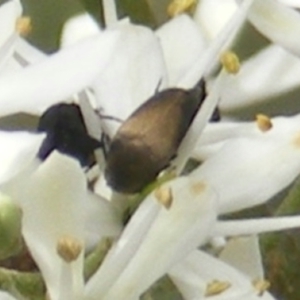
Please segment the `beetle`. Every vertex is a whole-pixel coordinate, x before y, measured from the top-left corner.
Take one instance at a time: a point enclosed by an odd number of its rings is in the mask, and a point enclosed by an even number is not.
[[[186,90],[178,88],[172,88],[157,93],[135,110],[123,124],[119,128],[117,132],[111,141],[106,160],[105,177],[109,186],[114,190],[118,192],[130,194],[139,192],[150,183],[155,180],[159,173],[168,166],[171,160],[175,157],[180,144],[189,128],[206,95],[204,80],[201,80],[192,90]],[[213,119],[218,119],[218,112],[214,111]]]
[[[41,148],[39,150],[38,157],[43,160],[47,158],[50,153],[55,149],[65,154],[67,154],[78,159],[82,166],[90,166],[93,162],[92,156],[95,149],[102,147],[102,143],[93,138],[88,135],[79,106],[75,104],[60,103],[52,106],[44,112],[39,121],[37,130],[40,132],[46,132],[47,134],[45,139],[42,144]]]

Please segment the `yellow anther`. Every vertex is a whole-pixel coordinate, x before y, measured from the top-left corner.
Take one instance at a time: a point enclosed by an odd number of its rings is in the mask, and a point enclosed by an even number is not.
[[[266,280],[260,279],[258,280],[254,280],[253,283],[254,288],[258,291],[258,295],[261,296],[262,296],[265,291],[267,291],[270,287],[270,282]]]
[[[256,117],[256,122],[259,129],[263,132],[269,131],[273,126],[271,119],[267,116],[263,114],[257,114]]]
[[[182,13],[188,11],[194,7],[196,5],[197,1],[198,0],[173,0],[169,5],[167,9],[168,15],[172,17],[173,17]]]
[[[31,19],[32,18],[23,16],[23,17],[18,18],[16,22],[16,31],[22,36],[27,36],[32,30],[32,26]]]
[[[159,203],[161,203],[166,209],[170,209],[171,206],[173,201],[173,197],[171,188],[167,187],[158,187],[154,192],[154,194]]]
[[[204,192],[207,186],[207,184],[203,181],[198,181],[200,182],[192,183],[191,188],[192,192],[194,193],[192,194],[198,195]]]
[[[82,251],[83,247],[82,243],[75,238],[68,236],[63,236],[58,240],[57,245],[57,252],[62,259],[66,262],[69,263],[77,259],[80,254]]]
[[[205,295],[206,297],[218,295],[222,293],[231,287],[231,285],[229,282],[225,281],[213,280],[213,281],[207,284]]]
[[[232,74],[236,74],[239,72],[240,68],[240,62],[239,58],[236,53],[235,53],[231,51],[225,51],[227,52],[223,52],[220,57],[220,61],[223,67],[228,73]]]

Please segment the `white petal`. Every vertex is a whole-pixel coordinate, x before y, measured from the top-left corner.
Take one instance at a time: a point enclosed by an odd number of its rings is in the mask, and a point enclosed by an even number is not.
[[[28,42],[25,39],[19,38],[15,47],[15,54],[20,56],[20,58],[24,60],[23,65],[25,66],[29,64],[34,64],[39,62],[47,58],[47,55],[40,50],[33,46]]]
[[[98,106],[103,114],[107,116],[112,116],[124,120],[132,113],[132,111],[154,94],[158,87],[164,86],[165,82],[165,68],[162,51],[157,38],[151,30],[145,27],[130,24],[122,22],[114,30],[120,34],[120,39],[116,46],[119,51],[115,55],[107,68],[99,77],[93,86],[98,100]],[[110,135],[119,127],[120,123],[113,121],[106,121],[110,127],[109,130]]]
[[[73,47],[69,47],[55,54],[38,64],[30,66],[19,72],[0,77],[0,101],[1,107],[0,114],[1,116],[22,111],[40,114],[48,107],[69,97],[74,93],[79,92],[93,81],[97,74],[101,73],[105,68],[109,60],[113,57],[115,48],[114,47],[119,36],[117,32],[108,31],[103,33],[96,37],[88,39]]]
[[[192,250],[205,241],[210,228],[215,221],[215,193],[203,182],[193,182],[186,178],[181,178],[164,185],[164,187],[170,187],[173,195],[173,201],[170,209],[162,207],[156,218],[130,262],[120,275],[115,283],[102,299],[120,299],[122,295],[126,299],[135,299],[148,288],[153,283],[170,269],[170,267],[182,259]]]
[[[134,255],[154,220],[159,212],[160,206],[151,194],[139,207],[135,213],[131,218],[129,223],[126,227],[118,241],[110,251],[101,266],[87,284],[86,289],[86,296],[96,296],[98,297],[103,296],[112,285],[130,261]]]
[[[193,157],[201,161],[206,159],[220,151],[226,142],[230,139],[241,137],[255,137],[262,134],[256,122],[218,122],[216,123],[208,123],[204,129],[197,142],[197,144],[192,154]]]
[[[102,7],[103,5],[103,9],[105,24],[106,26],[110,26],[115,24],[118,20],[118,16],[116,7],[116,3],[115,0],[103,0]]]
[[[11,0],[1,5],[0,10],[0,26],[1,30],[0,35],[0,69],[2,69],[4,65],[11,55],[15,46],[18,37],[18,33],[16,31],[16,23],[22,12],[21,4],[19,0]]]
[[[245,0],[238,11],[234,14],[230,20],[218,35],[212,42],[207,49],[199,59],[195,62],[193,67],[183,76],[177,86],[187,89],[193,88],[205,72],[210,72],[215,65],[220,54],[225,48],[229,46],[236,34],[239,30],[244,22],[249,8],[254,0]]]
[[[222,236],[233,236],[246,235],[258,233],[263,233],[283,230],[295,228],[300,227],[300,217],[296,216],[292,216],[290,217],[264,218],[261,218],[252,220],[228,221],[220,222],[216,223],[215,227],[212,234],[217,236],[221,235]]]
[[[254,235],[253,236],[241,237],[237,237],[229,240],[225,247],[220,254],[220,259],[234,267],[238,270],[245,274],[250,278],[255,279],[264,279],[264,274],[259,245],[258,237]]]
[[[275,43],[277,43],[293,53],[299,56],[300,54],[300,43],[298,38],[300,34],[300,14],[295,10],[284,5],[275,0],[255,0],[249,12],[248,18],[255,27],[263,34],[268,38]]]
[[[174,162],[174,166],[175,164],[180,173],[181,172],[187,161],[196,147],[199,139],[200,139],[202,131],[209,120],[218,103],[219,99],[220,92],[225,84],[226,85],[228,79],[228,75],[225,71],[221,71],[212,89],[207,96],[204,101],[197,113],[178,150],[177,156]]]
[[[185,299],[191,300],[200,299],[214,299],[222,300],[229,299],[233,300],[242,299],[261,299],[255,294],[257,294],[252,285],[251,278],[249,278],[244,274],[225,263],[201,251],[193,251],[186,259],[171,270],[170,274],[172,279],[183,295]],[[231,287],[219,295],[207,297],[204,297],[207,284],[215,280],[231,283]]]
[[[286,118],[277,118],[273,120],[273,128],[266,132],[262,132],[255,137],[242,138],[238,138],[228,141],[218,153],[207,160],[191,175],[201,180],[207,180],[218,192],[220,197],[219,206],[219,212],[224,213],[241,209],[263,203],[291,183],[299,173],[300,167],[300,147],[298,146],[300,121],[300,116]]]
[[[44,134],[34,134],[26,132],[6,132],[2,131],[0,134],[0,163],[1,167],[0,172],[0,183],[2,183],[9,180],[15,176],[20,172],[29,166],[34,160],[38,152],[38,150],[45,136]]]
[[[9,62],[13,53],[17,39],[17,34],[14,34],[4,43],[0,49],[0,70],[2,74],[3,70],[7,68],[6,66]]]
[[[0,6],[0,26],[1,30],[0,37],[0,50],[2,46],[16,31],[15,28],[17,18],[21,16],[22,10],[21,4],[19,0],[10,0]]]
[[[160,40],[163,50],[169,77],[169,86],[175,86],[179,80],[193,65],[197,59],[202,53],[206,45],[204,38],[194,22],[193,22],[191,18],[186,15],[180,15],[172,19],[156,31],[156,33]]]
[[[79,100],[78,103],[80,107],[81,113],[82,113],[85,125],[90,136],[91,136],[96,139],[100,139],[98,138],[101,137],[102,131],[102,121],[97,112],[95,109],[95,99],[92,94],[89,90],[85,90],[78,95]]]
[[[16,41],[12,41],[9,46],[10,48],[7,53],[6,58],[2,62],[0,66],[0,76],[7,74],[9,72],[14,72],[19,71],[30,64],[34,64],[43,60],[48,56],[43,53],[35,47],[31,46],[28,42],[23,39],[19,37]]]
[[[104,176],[100,176],[96,182],[94,186],[94,192],[102,197],[106,199],[112,199],[113,192],[111,188],[112,187],[109,187],[106,180]],[[105,159],[102,160],[105,161]]]
[[[201,146],[208,145],[225,141],[232,138],[241,137],[251,137],[261,135],[261,131],[258,126],[256,122],[245,122],[223,121],[225,122],[208,123],[205,128],[199,141],[199,148],[201,144]]]
[[[23,211],[23,218],[22,231],[27,245],[35,261],[38,265],[44,277],[51,299],[59,299],[59,295],[64,288],[68,288],[74,291],[80,287],[77,286],[62,287],[60,281],[59,273],[65,269],[64,262],[58,255],[56,251],[57,241],[64,236],[71,236],[83,242],[84,212],[84,203],[86,196],[86,182],[85,177],[77,161],[69,157],[62,155],[57,152],[53,152],[45,162],[41,164],[37,170],[32,174],[25,174],[15,178],[3,190],[14,199],[21,207]],[[83,254],[70,266],[69,273],[73,273],[82,276],[82,265]]]
[[[221,93],[221,100],[220,105],[221,109],[231,109],[247,105],[258,102],[281,93],[287,92],[295,88],[300,85],[300,60],[280,47],[272,45],[266,48],[242,64],[241,68],[238,74],[231,76]]]
[[[300,4],[299,0],[277,0],[280,2],[286,5],[297,8],[300,8]]]
[[[122,226],[121,221],[116,211],[110,203],[96,195],[89,193],[85,201],[85,211],[86,215],[85,228],[85,232],[86,246],[90,247],[98,243],[102,237],[115,237],[121,233]]]
[[[83,251],[75,262],[70,263],[62,262],[61,265],[59,274],[55,274],[59,279],[59,287],[56,291],[58,295],[57,300],[83,300],[83,275],[82,277],[83,269],[82,270],[83,262]],[[55,299],[56,298],[50,298]]]
[[[86,13],[73,17],[66,22],[63,28],[62,32],[61,43],[61,47],[64,47],[69,46],[78,42],[85,38],[98,34],[100,31],[100,29],[97,23],[93,18],[92,16],[87,13]]]
[[[10,293],[0,291],[0,300],[16,300],[16,298],[15,298],[9,294]]]
[[[195,20],[200,26],[203,31],[210,40],[214,39],[221,31],[225,25],[230,19],[236,11],[238,7],[235,0],[201,0],[198,4],[194,16]]]

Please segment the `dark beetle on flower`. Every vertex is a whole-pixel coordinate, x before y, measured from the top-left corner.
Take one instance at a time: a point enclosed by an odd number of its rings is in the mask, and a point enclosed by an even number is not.
[[[193,89],[187,90],[176,88],[168,89],[157,93],[144,103],[125,120],[109,144],[109,148],[106,154],[105,178],[113,190],[123,193],[136,193],[142,190],[145,186],[154,181],[160,172],[165,169],[176,155],[179,146],[187,132],[206,95],[204,82],[202,79]],[[85,127],[80,109],[76,104],[63,104],[52,105],[41,117],[38,130],[47,132],[47,136],[43,143],[39,152],[39,157],[44,160],[54,149],[77,158],[83,166],[90,165],[94,150],[104,146],[102,141],[98,141],[89,136]],[[217,108],[210,120],[215,121],[219,119],[219,114]]]
[[[123,193],[135,193],[141,191],[145,186],[154,181],[158,174],[169,165],[170,161],[175,157],[179,146],[203,101],[206,95],[204,82],[202,79],[194,89],[186,90],[175,88],[165,90],[156,94],[144,103],[122,124],[111,142],[107,157],[107,162],[105,172],[105,177],[108,183],[115,191]],[[215,111],[212,119],[217,121],[219,112]]]
[[[80,109],[76,104],[61,103],[52,106],[41,116],[38,127],[38,132],[46,132],[47,136],[43,142],[38,154],[39,158],[44,159],[55,149],[61,152],[72,156],[78,159],[83,166],[87,166],[91,164],[93,160],[92,157],[94,150],[102,146],[102,144],[88,135]]]

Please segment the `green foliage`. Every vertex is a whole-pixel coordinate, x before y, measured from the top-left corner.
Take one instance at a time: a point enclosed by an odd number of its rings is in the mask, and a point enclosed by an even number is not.
[[[300,263],[300,240],[299,229],[287,230],[283,233],[272,233],[263,235],[261,239],[261,244],[267,279],[271,282],[271,292],[279,299],[296,300],[300,299],[300,291],[298,287],[299,285],[300,271],[299,267]],[[293,186],[274,214],[278,216],[291,215],[299,214],[300,208],[300,180],[298,179]]]
[[[58,47],[62,28],[65,21],[71,17],[84,11],[84,7],[81,2],[74,0],[61,0],[57,1],[53,0],[43,0],[42,2],[38,0],[23,0],[22,3],[24,10],[23,14],[31,17],[32,23],[32,31],[28,37],[28,40],[39,48],[46,52],[50,53],[55,51]]]
[[[144,294],[141,298],[141,300],[180,300],[184,299],[182,297],[170,279],[166,276],[153,285],[151,289]]]
[[[22,247],[21,230],[21,222],[22,214],[20,208],[15,205],[7,196],[1,195],[0,200],[0,260],[5,259],[15,254],[20,251]]]
[[[58,49],[63,24],[71,17],[86,11],[90,13],[98,22],[102,26],[104,25],[103,18],[103,10],[101,0],[43,0],[42,2],[38,0],[22,0],[22,4],[24,9],[24,15],[31,17],[32,23],[32,31],[28,37],[29,41],[40,49],[48,53],[52,53]],[[134,23],[141,24],[154,28],[163,23],[168,19],[166,11],[167,6],[170,0],[117,0],[117,7],[120,18],[122,17],[129,16]]]

